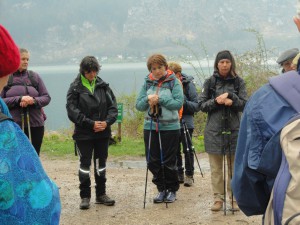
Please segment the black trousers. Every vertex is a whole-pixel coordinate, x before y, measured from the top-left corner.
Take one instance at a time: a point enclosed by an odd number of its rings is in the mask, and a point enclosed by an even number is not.
[[[185,174],[188,176],[193,176],[194,174],[194,153],[193,153],[191,148],[191,144],[189,140],[188,133],[184,134],[184,130],[182,129],[181,128],[181,133],[180,140],[178,145],[177,160],[178,173],[183,174],[184,172],[183,162],[181,152],[181,142],[182,144],[185,162]],[[191,138],[192,138],[193,130],[194,129],[188,129]],[[189,149],[189,151],[187,151],[187,146]],[[186,141],[187,139],[187,143]]]
[[[40,151],[44,135],[44,126],[40,126],[42,127],[30,127],[31,135],[32,144],[36,151],[39,156],[40,152]],[[28,128],[28,127],[25,127],[24,130],[24,132],[29,139]]]
[[[149,138],[150,134],[150,130],[144,130],[144,136],[145,150],[146,159],[148,163],[148,167],[151,172],[153,176],[152,182],[157,186],[158,191],[168,190],[175,192],[179,189],[179,183],[178,178],[176,157],[178,144],[180,135],[180,130],[176,130],[160,131],[162,149],[160,146],[159,133],[155,131],[151,131],[151,141]],[[150,151],[148,150],[149,144],[150,140]]]
[[[79,174],[79,178],[80,186],[79,184],[80,194],[80,198],[91,198],[91,188],[90,169],[92,157],[93,157],[94,169],[94,174],[96,186],[95,185],[96,196],[102,195],[106,193],[106,163],[108,155],[108,144],[109,138],[100,138],[102,139],[86,140],[77,140],[76,142],[77,152],[79,157],[80,163]]]

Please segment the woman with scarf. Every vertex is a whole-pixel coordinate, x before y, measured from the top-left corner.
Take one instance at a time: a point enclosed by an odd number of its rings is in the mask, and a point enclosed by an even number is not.
[[[136,101],[136,106],[137,110],[145,112],[144,125],[144,138],[146,157],[149,169],[153,175],[153,182],[156,186],[158,190],[157,196],[153,199],[154,203],[173,203],[176,199],[176,192],[179,188],[178,174],[177,172],[176,157],[180,134],[180,127],[178,111],[183,106],[183,91],[180,82],[172,71],[168,69],[167,61],[163,55],[159,54],[154,54],[148,58],[147,65],[150,74],[147,76]]]

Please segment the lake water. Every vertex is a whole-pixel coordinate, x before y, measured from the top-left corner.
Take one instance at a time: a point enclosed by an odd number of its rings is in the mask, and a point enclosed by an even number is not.
[[[52,99],[49,105],[44,108],[47,115],[46,126],[46,130],[57,130],[71,127],[71,123],[68,119],[65,104],[66,106],[66,95],[71,82],[74,80],[78,73],[79,67],[78,65],[67,65],[65,66],[37,66],[28,68],[39,73],[45,83],[45,84]],[[144,81],[145,76],[148,74],[146,63],[123,63],[121,64],[103,64],[99,75],[102,79],[110,84],[110,86],[117,97],[124,94],[130,94],[134,92],[138,92]],[[195,80],[198,85],[202,85],[200,79],[196,76],[196,72],[193,67],[187,64],[182,64],[184,73],[194,76]],[[206,67],[205,72],[209,75],[209,71]]]

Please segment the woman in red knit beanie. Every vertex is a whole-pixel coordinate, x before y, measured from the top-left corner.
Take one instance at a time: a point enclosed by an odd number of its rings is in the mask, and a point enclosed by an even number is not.
[[[43,224],[58,225],[60,220],[61,206],[58,188],[54,182],[50,179],[44,170],[37,154],[28,139],[18,125],[12,121],[8,108],[0,97],[0,157],[1,155],[0,166],[0,223],[8,225],[17,224]],[[8,75],[16,71],[20,64],[20,58],[19,49],[16,45],[6,29],[0,24],[0,92],[7,81]]]
[[[0,81],[0,92],[5,84],[6,84],[8,77],[9,74],[15,72],[18,68],[20,64],[20,55],[19,50],[13,39],[11,37],[7,30],[0,24],[0,79],[1,77]],[[3,77],[7,77],[4,80]]]

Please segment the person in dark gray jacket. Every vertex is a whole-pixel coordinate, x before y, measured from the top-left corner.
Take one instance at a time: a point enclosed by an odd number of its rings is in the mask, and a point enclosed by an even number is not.
[[[247,95],[244,80],[238,76],[235,70],[235,62],[234,58],[230,52],[226,50],[219,52],[216,57],[214,65],[214,72],[212,76],[205,80],[202,92],[199,97],[199,106],[201,111],[208,113],[206,126],[204,132],[204,137],[205,151],[208,153],[211,171],[211,180],[214,199],[214,202],[211,208],[212,211],[218,211],[222,210],[224,201],[226,202],[226,196],[225,185],[227,182],[227,192],[231,201],[232,210],[238,210],[238,207],[232,196],[230,184],[232,175],[236,145],[240,122],[240,115],[243,110],[246,103]],[[224,168],[225,157],[227,161],[227,169]],[[224,170],[226,170],[228,178],[224,180],[223,177],[226,176]]]
[[[187,137],[187,130],[184,134],[184,128],[188,129],[189,134],[191,138],[194,130],[194,115],[198,110],[198,96],[196,88],[194,82],[194,78],[183,73],[182,72],[182,68],[180,64],[175,62],[169,62],[168,65],[170,70],[174,72],[176,76],[181,82],[183,87],[184,97],[183,109],[182,114],[181,121],[181,133],[180,140],[178,148],[177,156],[178,178],[180,183],[184,183],[184,186],[189,187],[193,185],[194,165],[194,155],[191,148],[191,143],[189,143],[189,137]],[[181,152],[181,144],[182,144],[184,156],[184,168],[183,163]],[[184,175],[184,169],[185,171],[185,178]]]
[[[115,201],[106,195],[106,162],[108,154],[108,148],[111,131],[110,126],[116,121],[118,112],[116,99],[108,84],[99,77],[97,75],[100,70],[100,66],[96,58],[92,56],[87,56],[82,59],[78,76],[70,86],[67,95],[67,102],[66,106],[69,118],[75,125],[73,137],[76,143],[76,149],[78,153],[80,162],[79,174],[81,203],[80,204],[80,209],[88,209],[90,205],[91,190],[90,169],[92,157],[94,161],[94,171],[96,195],[96,203],[110,206],[115,204]]]

